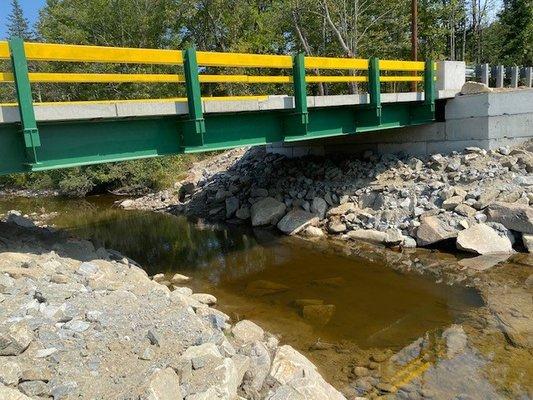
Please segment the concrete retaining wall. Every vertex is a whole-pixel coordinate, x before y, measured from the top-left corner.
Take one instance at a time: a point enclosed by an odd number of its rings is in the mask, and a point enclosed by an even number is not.
[[[533,89],[522,89],[513,91],[496,92],[456,97],[447,101],[445,108],[445,121],[423,126],[386,130],[377,132],[286,144],[274,144],[267,147],[268,151],[284,154],[290,157],[297,157],[310,154],[321,155],[328,153],[360,153],[370,149],[381,154],[403,152],[414,155],[427,155],[437,153],[448,153],[454,151],[460,151],[469,146],[474,146],[486,149],[492,149],[507,145],[518,145],[533,137]]]

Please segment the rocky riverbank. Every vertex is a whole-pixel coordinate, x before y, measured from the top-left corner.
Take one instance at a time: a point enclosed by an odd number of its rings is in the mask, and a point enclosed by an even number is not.
[[[334,236],[346,241],[363,241],[407,248],[417,247],[452,246],[460,251],[479,255],[533,250],[533,145],[527,144],[519,148],[511,149],[507,147],[489,151],[468,147],[464,152],[447,155],[436,154],[424,159],[393,155],[379,156],[367,151],[362,158],[335,156],[325,158],[311,157],[288,159],[281,155],[265,153],[264,149],[233,150],[198,164],[192,168],[187,179],[177,184],[176,188],[133,200],[122,201],[122,207],[167,211],[216,220],[260,226],[276,226],[279,231],[290,235],[299,234],[309,237]]]
[[[10,212],[0,225],[0,399],[5,400],[48,399],[115,399],[186,400],[239,399],[345,399],[343,395],[326,382],[309,360],[290,346],[278,344],[278,339],[248,320],[231,322],[228,316],[215,308],[217,300],[212,295],[192,292],[187,286],[188,278],[182,275],[149,277],[135,262],[114,251],[94,247],[91,242],[74,238],[45,226],[40,227],[17,212]]]

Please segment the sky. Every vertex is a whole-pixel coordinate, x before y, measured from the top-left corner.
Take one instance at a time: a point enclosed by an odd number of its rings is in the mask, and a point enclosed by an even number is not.
[[[46,0],[19,0],[20,3],[24,11],[25,16],[30,22],[31,26],[37,21],[39,9],[43,7]],[[0,38],[6,38],[6,31],[7,17],[10,12],[11,8],[11,0],[0,0]]]

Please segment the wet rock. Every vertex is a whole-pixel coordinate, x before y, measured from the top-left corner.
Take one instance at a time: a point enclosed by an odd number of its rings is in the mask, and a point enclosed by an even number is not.
[[[496,253],[494,254],[490,254],[482,255],[477,257],[461,259],[458,263],[462,267],[477,271],[483,271],[491,268],[501,263],[506,261],[510,258],[512,254],[508,253],[501,254]]]
[[[328,232],[334,234],[338,234],[346,232],[347,228],[347,226],[343,223],[339,221],[334,221],[336,220],[332,221],[328,224]]]
[[[283,292],[289,290],[288,286],[274,282],[263,280],[258,280],[249,283],[246,288],[246,294],[253,296],[263,296]]]
[[[314,214],[305,211],[300,209],[296,209],[289,212],[281,219],[277,225],[277,228],[284,233],[288,235],[294,235],[298,233],[305,228],[310,225],[314,225],[318,223],[318,217]]]
[[[324,300],[318,299],[296,299],[294,302],[295,306],[299,307],[303,307],[309,305],[322,305],[324,304]]]
[[[533,308],[533,299],[529,291],[518,288],[499,287],[495,286],[482,292],[483,297],[490,310],[495,317],[506,336],[513,345],[529,349],[533,348],[533,325],[531,322],[531,311]]]
[[[478,224],[458,233],[457,239],[457,247],[458,249],[482,255],[494,253],[513,253],[512,244],[508,238],[501,236],[493,229],[489,226],[484,224]]]
[[[305,228],[303,232],[304,236],[311,238],[316,238],[323,237],[325,234],[322,229],[312,226],[307,226],[309,227]]]
[[[34,337],[33,331],[30,328],[26,322],[20,322],[9,326],[5,326],[0,327],[0,356],[15,356],[21,354],[28,348]]]
[[[178,285],[187,283],[190,281],[190,277],[177,273],[176,274],[175,273],[171,279],[171,281],[172,283]]]
[[[450,226],[448,223],[436,216],[422,218],[421,224],[418,228],[416,235],[417,242],[419,246],[426,246],[457,237],[458,231],[456,228]]]
[[[447,329],[443,333],[442,337],[446,340],[447,354],[447,358],[452,358],[458,355],[463,354],[467,345],[467,337],[461,325],[453,325]]]
[[[264,332],[262,328],[250,321],[246,320],[242,320],[237,323],[232,329],[232,333],[239,344],[243,344],[245,345],[257,341],[262,341],[264,336]]]
[[[353,240],[358,240],[367,241],[373,243],[389,245],[397,245],[403,242],[403,237],[400,232],[395,230],[391,230],[384,232],[368,229],[357,229],[359,230],[354,230],[347,233],[347,237]]]
[[[500,223],[508,229],[528,234],[533,234],[533,207],[519,204],[512,204],[497,202],[489,206],[487,211],[488,221]]]
[[[283,203],[271,197],[267,197],[253,204],[251,208],[251,214],[252,226],[256,227],[257,226],[275,225],[282,218],[285,213],[286,207]]]
[[[166,368],[166,369],[155,372],[150,379],[139,400],[182,400],[183,398],[181,391],[179,378],[175,371],[171,368]]]
[[[304,318],[305,319],[315,325],[323,326],[329,323],[334,314],[336,309],[335,305],[307,305],[303,307],[302,313]]]
[[[218,302],[217,301],[216,297],[210,294],[202,293],[196,293],[191,296],[194,300],[195,300],[203,304],[210,305],[214,305]]]
[[[369,375],[370,373],[368,369],[364,367],[360,366],[356,366],[355,368],[354,366],[353,372],[356,377],[365,377]]]
[[[12,210],[7,212],[7,216],[6,221],[8,223],[14,224],[24,228],[35,228],[35,223],[31,219],[24,216],[23,216],[21,212],[14,210]]]

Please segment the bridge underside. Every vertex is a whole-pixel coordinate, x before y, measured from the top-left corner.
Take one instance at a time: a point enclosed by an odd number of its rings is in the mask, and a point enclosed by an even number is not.
[[[19,122],[0,123],[0,175],[20,172],[37,171],[153,157],[175,154],[219,150],[237,147],[304,140],[361,133],[428,123],[434,121],[434,113],[421,101],[410,102],[382,103],[381,116],[367,104],[320,107],[309,108],[308,124],[303,128],[294,125],[294,115],[292,110],[272,110],[241,112],[204,113],[206,130],[203,134],[203,144],[192,144],[185,141],[184,128],[187,124],[188,115],[164,115],[137,117],[47,121],[39,121],[40,146],[35,148],[38,163],[29,163]]]

